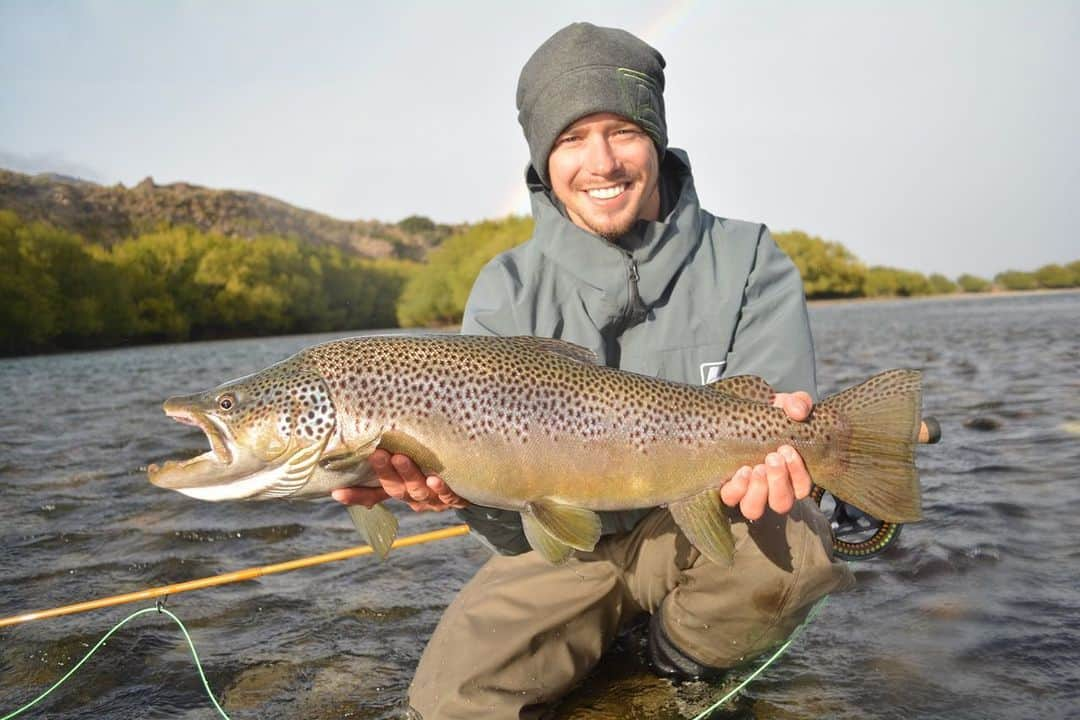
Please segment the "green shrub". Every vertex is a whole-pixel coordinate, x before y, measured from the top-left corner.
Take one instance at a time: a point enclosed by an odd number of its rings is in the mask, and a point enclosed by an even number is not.
[[[995,283],[1005,289],[1014,291],[1021,290],[1032,290],[1038,288],[1038,282],[1033,273],[1012,270],[1000,273],[994,277]]]
[[[962,274],[957,279],[957,283],[962,291],[966,293],[977,293],[988,292],[992,287],[991,281],[971,274]]]
[[[449,238],[429,253],[426,264],[420,266],[410,278],[403,289],[397,309],[397,318],[402,327],[455,324],[460,322],[468,295],[477,276],[484,265],[498,254],[527,240],[532,233],[533,223],[531,218],[511,216],[500,221],[485,221]]]
[[[1042,267],[1035,271],[1034,275],[1036,281],[1040,287],[1054,289],[1066,288],[1078,286],[1073,272],[1067,267],[1057,264],[1050,264]]]
[[[942,274],[935,273],[928,276],[928,282],[931,294],[950,294],[956,292],[958,288],[957,284]]]
[[[798,230],[774,234],[774,238],[779,246],[792,260],[798,269],[803,280],[805,293],[808,298],[828,298],[855,297],[863,294],[867,271],[864,265],[840,243],[827,241]]]

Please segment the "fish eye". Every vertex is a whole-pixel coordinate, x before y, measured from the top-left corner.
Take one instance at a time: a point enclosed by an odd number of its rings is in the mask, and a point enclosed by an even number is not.
[[[217,404],[219,409],[226,412],[232,410],[236,402],[235,396],[230,393],[220,396],[217,400]]]

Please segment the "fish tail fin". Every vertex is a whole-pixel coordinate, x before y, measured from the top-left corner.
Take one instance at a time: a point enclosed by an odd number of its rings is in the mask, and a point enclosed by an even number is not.
[[[822,410],[830,409],[841,417],[848,429],[841,441],[842,447],[839,462],[815,476],[815,482],[835,496],[882,520],[890,522],[909,522],[921,519],[921,496],[917,469],[915,465],[915,451],[921,419],[921,373],[913,370],[892,370],[877,375],[860,384],[830,397],[821,403]]]
[[[347,509],[355,527],[365,538],[381,559],[385,559],[397,534],[398,522],[396,516],[379,503],[370,508],[360,505],[348,505]]]

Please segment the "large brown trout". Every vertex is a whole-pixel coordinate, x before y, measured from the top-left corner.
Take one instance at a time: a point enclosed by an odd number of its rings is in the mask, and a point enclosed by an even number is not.
[[[764,456],[786,442],[798,449],[816,484],[885,522],[906,522],[920,519],[920,492],[913,454],[920,422],[920,373],[907,370],[887,371],[818,403],[807,422],[794,422],[769,402],[774,392],[762,379],[742,375],[699,388],[601,366],[590,351],[564,341],[526,337],[430,336],[373,336],[334,341],[309,348],[264,370],[198,394],[167,399],[163,407],[169,416],[204,430],[212,450],[190,460],[148,467],[152,483],[205,500],[282,498],[325,495],[335,488],[377,484],[366,459],[376,448],[408,454],[426,474],[440,475],[457,494],[475,504],[519,511],[530,545],[551,562],[563,562],[574,549],[593,550],[602,529],[596,512],[666,505],[690,541],[712,561],[730,563],[733,536],[715,490],[741,466],[759,464]],[[377,550],[385,555],[398,527],[394,516],[384,509],[353,506],[349,513]]]

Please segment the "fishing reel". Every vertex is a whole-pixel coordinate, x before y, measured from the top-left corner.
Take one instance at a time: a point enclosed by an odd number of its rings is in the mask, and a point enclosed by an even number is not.
[[[883,552],[897,541],[904,524],[884,521],[876,518],[852,505],[837,498],[820,486],[814,485],[810,495],[829,520],[832,531],[832,541],[834,556],[844,560],[857,560],[871,558]],[[941,426],[934,417],[925,417],[921,424],[917,442],[924,444],[935,444],[941,440]]]
[[[834,556],[844,560],[854,560],[865,559],[878,555],[889,547],[898,539],[903,525],[880,520],[837,498],[819,486],[813,485],[811,496],[829,520],[832,531],[832,543]]]

